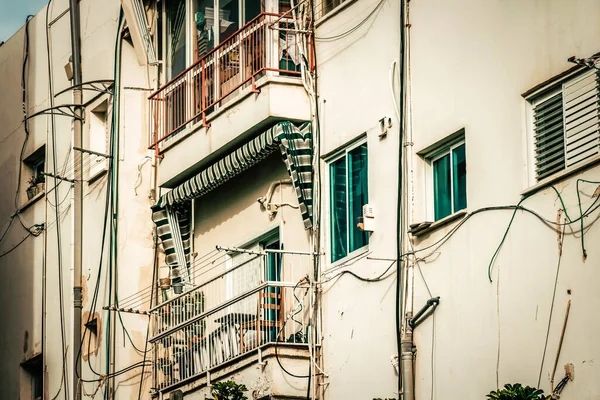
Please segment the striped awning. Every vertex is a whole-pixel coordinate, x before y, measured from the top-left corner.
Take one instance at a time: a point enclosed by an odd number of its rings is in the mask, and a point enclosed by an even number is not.
[[[162,242],[167,258],[166,263],[172,265],[179,264],[176,260],[176,247],[172,242],[179,239],[174,231],[189,232],[189,228],[181,226],[182,221],[190,221],[185,218],[179,220],[180,229],[172,229],[167,218],[168,213],[178,209],[194,199],[200,197],[218,187],[237,175],[263,160],[275,152],[279,150],[292,181],[298,200],[305,228],[309,230],[312,226],[312,139],[311,124],[307,122],[298,127],[287,121],[279,123],[203,170],[193,177],[159,198],[158,202],[153,207],[153,219],[158,228],[158,234]],[[183,247],[189,254],[189,236]],[[189,261],[187,252],[184,257]]]

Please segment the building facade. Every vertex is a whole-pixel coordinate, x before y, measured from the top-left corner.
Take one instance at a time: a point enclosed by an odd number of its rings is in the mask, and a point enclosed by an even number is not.
[[[145,398],[196,399],[219,398],[223,384],[240,385],[250,399],[479,399],[507,384],[521,383],[567,399],[598,399],[598,308],[597,204],[600,200],[600,132],[596,1],[513,2],[350,0],[285,1],[281,0],[188,0],[80,2],[83,108],[82,148],[75,146],[71,33],[68,0],[54,0],[0,48],[0,101],[2,180],[0,256],[3,373],[0,378],[7,398]],[[83,183],[82,337],[75,337],[73,298],[76,232],[74,180],[80,172]]]

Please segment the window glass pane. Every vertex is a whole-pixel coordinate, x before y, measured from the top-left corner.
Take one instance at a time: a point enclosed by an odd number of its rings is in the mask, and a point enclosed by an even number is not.
[[[347,218],[346,212],[347,208],[346,183],[346,160],[345,157],[330,164],[330,208],[331,218],[330,222],[331,230],[331,253],[332,261],[335,261],[347,255],[347,239],[348,235]]]
[[[222,0],[219,2],[220,8],[220,18],[219,22],[220,32],[220,42],[222,42],[228,38],[239,29],[239,7],[238,0]]]
[[[434,198],[434,207],[435,221],[444,218],[452,213],[451,197],[450,166],[450,154],[448,154],[433,162]]]
[[[359,229],[357,225],[362,214],[362,206],[368,203],[368,170],[367,145],[364,144],[348,153],[348,169],[350,170],[349,183],[350,192],[349,195],[350,234],[349,241],[349,251],[351,252],[368,244],[368,233]]]
[[[452,161],[453,189],[454,211],[455,212],[466,208],[467,204],[466,193],[466,165],[465,146],[464,144],[452,150]]]
[[[170,70],[170,78],[174,77],[186,69],[186,11],[185,0],[169,0],[166,4],[167,30],[169,35],[168,39]]]
[[[194,14],[195,28],[197,47],[195,57],[196,60],[201,58],[214,48],[214,17],[213,19],[214,11],[214,5],[213,0],[195,0],[194,5]]]
[[[261,7],[261,0],[246,0],[244,4],[244,10],[245,14],[243,23],[246,23],[253,19],[260,14],[262,10]]]

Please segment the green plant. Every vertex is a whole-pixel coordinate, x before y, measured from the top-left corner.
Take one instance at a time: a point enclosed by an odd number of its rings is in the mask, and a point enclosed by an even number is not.
[[[527,386],[523,387],[520,383],[513,384],[515,385],[507,384],[503,387],[505,388],[499,390],[490,392],[486,397],[491,400],[550,400],[552,396],[548,396],[544,394],[543,390]]]
[[[238,384],[232,380],[226,381],[213,384],[211,392],[215,400],[248,400],[248,398],[243,394],[248,390],[244,384]]]
[[[31,176],[31,177],[27,182],[27,183],[30,188],[35,186],[40,183],[45,183],[44,176],[40,174],[38,175]]]

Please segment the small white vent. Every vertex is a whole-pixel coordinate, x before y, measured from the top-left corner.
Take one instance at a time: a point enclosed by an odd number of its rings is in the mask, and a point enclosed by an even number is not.
[[[535,164],[536,177],[538,181],[565,169],[582,163],[600,154],[600,95],[599,76],[597,71],[589,71],[562,84],[558,92],[533,103],[533,117]]]

